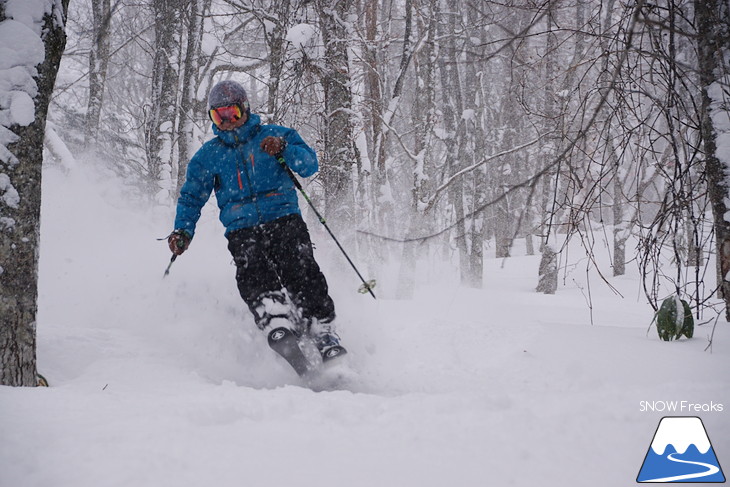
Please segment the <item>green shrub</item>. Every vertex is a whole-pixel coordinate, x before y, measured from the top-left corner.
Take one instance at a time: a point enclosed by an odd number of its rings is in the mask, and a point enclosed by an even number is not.
[[[670,341],[675,339],[679,339],[683,335],[688,338],[692,338],[694,329],[694,320],[688,303],[677,296],[670,296],[663,301],[660,308],[656,314],[657,330],[660,338],[665,341]]]

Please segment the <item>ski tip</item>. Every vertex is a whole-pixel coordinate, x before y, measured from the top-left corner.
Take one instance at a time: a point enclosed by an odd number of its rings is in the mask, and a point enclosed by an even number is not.
[[[327,349],[322,352],[322,359],[324,363],[347,354],[347,350],[343,347],[338,345]]]
[[[287,361],[299,376],[304,376],[310,373],[312,366],[309,361],[300,348],[298,338],[292,330],[284,327],[280,327],[272,330],[268,335],[268,343],[270,347]]]
[[[269,345],[273,345],[280,342],[288,337],[293,336],[292,331],[287,328],[280,327],[275,329],[274,329],[269,333],[268,338]]]

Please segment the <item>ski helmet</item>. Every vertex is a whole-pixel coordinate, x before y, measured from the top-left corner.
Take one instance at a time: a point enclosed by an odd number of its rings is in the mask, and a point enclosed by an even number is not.
[[[250,116],[250,109],[247,95],[245,90],[239,83],[229,80],[218,82],[212,89],[209,94],[209,109],[217,108],[227,106],[238,105],[245,114]]]

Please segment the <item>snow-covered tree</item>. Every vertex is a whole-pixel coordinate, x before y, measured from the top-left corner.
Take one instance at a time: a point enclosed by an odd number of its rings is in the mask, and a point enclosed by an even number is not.
[[[184,46],[184,51],[182,63],[181,90],[179,99],[177,131],[176,135],[178,160],[177,172],[174,176],[177,182],[175,194],[175,198],[183,184],[188,162],[193,155],[195,143],[195,121],[205,117],[204,113],[205,109],[204,104],[200,102],[199,88],[202,82],[202,66],[206,58],[202,49],[202,41],[206,16],[210,10],[212,0],[186,0],[185,11],[181,24],[181,33],[185,39]]]
[[[145,138],[150,188],[159,203],[169,203],[172,189],[173,137],[175,130],[178,82],[177,60],[178,45],[176,36],[180,19],[178,14],[182,9],[183,0],[153,0],[152,5],[155,18],[155,32],[154,55],[151,74],[152,84],[145,124]]]
[[[352,0],[338,0],[334,2],[323,0],[316,0],[316,5],[320,20],[319,24],[325,51],[325,64],[322,75],[322,82],[324,94],[324,128],[323,173],[326,203],[326,215],[334,221],[342,224],[351,222],[354,214],[354,197],[352,173],[354,158],[352,98],[348,48],[348,31],[352,4]]]
[[[696,0],[694,4],[697,18],[699,63],[699,71],[701,90],[701,123],[700,130],[704,149],[707,178],[714,219],[715,236],[717,255],[718,279],[721,295],[725,302],[725,316],[730,321],[730,222],[728,202],[730,198],[730,182],[727,177],[730,172],[730,2],[726,0]]]
[[[40,230],[41,180],[44,135],[47,113],[65,43],[65,22],[69,0],[1,0],[0,6],[0,141],[0,384],[16,386],[34,386],[37,382],[36,359],[36,322],[38,287],[38,257]]]
[[[84,143],[87,147],[96,141],[98,134],[110,54],[111,38],[110,34],[112,13],[111,8],[111,0],[103,0],[91,3],[93,24],[91,48],[89,52],[89,92],[85,125]]]

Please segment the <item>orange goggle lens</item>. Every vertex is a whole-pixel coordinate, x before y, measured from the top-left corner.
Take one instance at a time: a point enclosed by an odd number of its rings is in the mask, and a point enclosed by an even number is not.
[[[220,125],[223,121],[234,122],[241,118],[242,118],[242,113],[241,108],[237,105],[214,108],[209,110],[209,117],[216,125]]]

